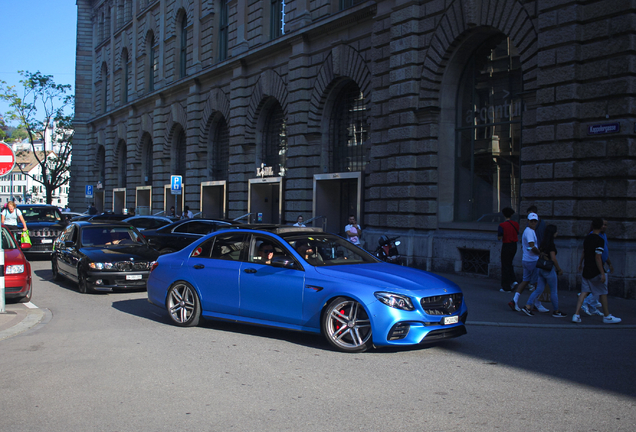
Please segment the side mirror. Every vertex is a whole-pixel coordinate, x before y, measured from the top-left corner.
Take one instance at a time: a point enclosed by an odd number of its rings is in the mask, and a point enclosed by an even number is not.
[[[287,257],[281,256],[274,256],[270,264],[274,267],[293,269],[297,268],[295,262],[291,259]]]
[[[32,247],[31,243],[21,243],[21,249],[30,249]]]

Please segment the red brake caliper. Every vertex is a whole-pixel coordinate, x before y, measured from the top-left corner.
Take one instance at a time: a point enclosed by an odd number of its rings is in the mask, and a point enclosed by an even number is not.
[[[344,317],[345,313],[344,309],[339,312],[341,313]],[[340,325],[338,325],[340,324],[336,325],[336,330],[339,330],[340,329]]]

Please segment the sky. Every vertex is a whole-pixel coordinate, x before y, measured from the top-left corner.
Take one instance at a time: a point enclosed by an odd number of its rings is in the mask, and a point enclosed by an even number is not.
[[[77,8],[75,0],[0,0],[2,23],[0,27],[1,40],[0,47],[0,79],[11,85],[19,86],[21,77],[18,73],[19,70],[34,72],[39,71],[43,74],[53,76],[53,80],[58,84],[75,84],[75,63]],[[0,113],[5,113],[10,108],[5,101],[0,101]]]

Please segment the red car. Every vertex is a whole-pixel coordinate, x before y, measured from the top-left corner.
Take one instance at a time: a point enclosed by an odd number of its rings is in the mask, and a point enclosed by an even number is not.
[[[20,244],[16,241],[11,232],[3,224],[2,229],[2,247],[4,251],[5,279],[5,299],[16,299],[21,302],[29,302],[32,297],[32,275],[31,266],[29,262],[22,251],[22,249],[28,249],[32,246],[27,243]]]

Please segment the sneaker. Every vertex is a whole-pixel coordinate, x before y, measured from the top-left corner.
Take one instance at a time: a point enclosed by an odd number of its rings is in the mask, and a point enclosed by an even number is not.
[[[508,289],[500,288],[500,292],[510,292],[513,290]]]
[[[521,311],[521,310],[518,305],[514,301],[510,301],[508,304],[509,307],[514,311]]]
[[[532,311],[526,307],[522,307],[521,310],[524,313],[528,316],[532,316],[534,315]]]
[[[572,322],[575,323],[581,323],[581,320],[580,315],[574,314],[573,313]]]
[[[549,311],[548,309],[543,306],[540,302],[535,302],[535,304],[534,306],[538,312],[543,313],[548,313]]]
[[[589,308],[588,305],[584,304],[581,307],[581,311],[585,313],[586,315],[591,316],[592,314],[592,313]]]
[[[518,284],[518,282],[514,281],[516,282],[511,283],[511,290],[514,290]]]
[[[610,324],[620,323],[621,321],[621,319],[613,316],[611,314],[609,315],[604,317],[603,319],[603,323]]]
[[[556,318],[562,318],[567,317],[567,314],[563,313],[562,312],[557,310],[553,312],[552,316]]]

